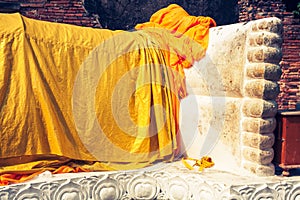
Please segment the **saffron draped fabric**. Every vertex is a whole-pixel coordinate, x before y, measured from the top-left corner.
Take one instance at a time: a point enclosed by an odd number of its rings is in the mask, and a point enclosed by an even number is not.
[[[117,31],[87,28],[40,21],[27,18],[17,14],[0,14],[0,185],[21,182],[29,179],[46,170],[56,173],[107,170],[122,170],[140,168],[150,165],[158,161],[172,161],[179,147],[179,132],[178,121],[179,101],[186,95],[184,81],[183,67],[189,67],[195,61],[204,55],[208,40],[208,29],[216,24],[209,18],[189,16],[182,8],[176,5],[171,5],[154,14],[149,23],[137,25],[135,32]]]
[[[190,68],[194,61],[198,60],[203,57],[203,54],[208,47],[209,27],[216,27],[216,22],[212,18],[203,16],[192,16],[187,13],[183,8],[176,4],[172,4],[167,7],[160,10],[153,14],[148,22],[141,24],[137,24],[135,28],[139,30],[149,28],[162,28],[170,31],[174,37],[179,38],[184,38],[185,41],[184,44],[187,45],[188,49],[184,49],[185,51],[180,58],[180,53],[175,55],[173,53],[169,62],[169,66],[174,68],[178,71],[183,74],[183,68]],[[192,53],[187,51],[192,50]],[[194,44],[196,47],[192,48]]]

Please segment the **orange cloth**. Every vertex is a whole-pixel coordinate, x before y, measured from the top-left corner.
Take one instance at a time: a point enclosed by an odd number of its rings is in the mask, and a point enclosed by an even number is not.
[[[8,173],[0,175],[0,186],[3,186],[15,183],[20,183],[31,179],[35,177],[42,172],[37,172],[35,173],[22,174],[16,173]]]
[[[195,41],[202,46],[199,47],[197,44],[192,50],[191,54],[189,55],[185,52],[184,57],[179,53],[176,55],[171,55],[170,62],[170,66],[183,74],[183,68],[190,68],[194,61],[200,60],[204,55],[206,48],[207,50],[209,39],[209,28],[216,26],[216,22],[210,17],[198,16],[192,16],[187,13],[183,8],[176,4],[172,4],[158,11],[151,16],[150,21],[145,23],[136,25],[135,29],[139,30],[149,28],[160,28],[169,30],[173,34],[175,34],[177,38],[184,38],[187,44],[190,45],[191,41]],[[191,55],[193,57],[187,57]]]
[[[16,173],[7,173],[0,175],[0,186],[3,186],[15,183],[19,183],[27,181],[37,176],[43,172],[47,170],[45,169],[43,170],[38,170],[37,172],[33,172],[21,173],[20,172]],[[91,170],[84,169],[80,167],[73,167],[65,165],[63,166],[58,167],[60,168],[50,170],[48,170],[52,172],[52,174],[71,173],[85,172],[89,172]]]

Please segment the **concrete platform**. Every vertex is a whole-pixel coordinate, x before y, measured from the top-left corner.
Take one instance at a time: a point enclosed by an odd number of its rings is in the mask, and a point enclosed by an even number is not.
[[[91,199],[96,200],[129,199],[138,199],[142,200],[149,199],[174,199],[178,200],[191,199],[212,200],[216,199],[227,200],[261,200],[265,199],[272,200],[293,200],[300,199],[300,176],[286,177],[279,176],[259,177],[252,174],[246,174],[240,175],[234,171],[230,172],[220,170],[215,167],[208,169],[202,172],[195,170],[189,170],[180,162],[165,164],[160,164],[148,169],[135,171],[113,172],[100,172],[52,175],[50,172],[45,172],[35,179],[25,183],[0,187],[0,200],[23,199],[43,199],[86,200]]]

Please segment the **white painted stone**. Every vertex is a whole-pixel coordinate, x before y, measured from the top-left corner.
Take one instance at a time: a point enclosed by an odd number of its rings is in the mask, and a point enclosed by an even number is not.
[[[290,177],[275,176],[261,177],[246,173],[242,174],[234,170],[226,172],[215,168],[206,169],[202,172],[189,170],[183,166],[181,162],[166,164],[163,170],[115,172],[104,172],[61,174],[55,174],[53,177],[46,179],[39,177],[32,181],[20,184],[0,187],[0,200],[42,199],[65,199],[88,200],[117,199],[125,200],[138,199],[167,199],[210,200],[215,199],[230,200],[234,199],[251,200],[255,199],[296,200],[300,198],[300,176]]]
[[[277,110],[275,99],[279,91],[277,81],[281,75],[279,64],[281,57],[281,47],[282,41],[281,36],[282,26],[280,20],[276,18],[269,18],[243,23],[211,28],[210,33],[209,45],[205,57],[200,61],[195,63],[193,67],[185,70],[188,89],[188,93],[192,96],[181,102],[182,110],[186,110],[187,115],[182,111],[181,129],[182,136],[187,136],[182,142],[188,147],[187,155],[199,158],[213,151],[214,148],[226,156],[213,155],[217,163],[223,163],[228,168],[235,166],[244,167],[251,172],[263,175],[269,175],[275,170],[271,164],[273,154],[267,157],[262,152],[272,152],[264,150],[272,145],[274,138],[273,133],[276,123],[274,123]],[[247,153],[242,149],[251,148],[255,150]],[[198,119],[198,130],[195,130],[195,124]],[[268,134],[267,137],[259,134]],[[233,164],[227,163],[229,159]],[[245,138],[245,132],[249,132]],[[240,163],[251,163],[246,165]]]

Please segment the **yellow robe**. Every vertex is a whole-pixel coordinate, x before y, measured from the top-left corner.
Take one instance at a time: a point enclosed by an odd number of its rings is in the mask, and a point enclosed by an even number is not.
[[[151,23],[137,26],[138,31],[132,32],[87,28],[40,21],[27,18],[17,14],[0,14],[0,182],[8,174],[25,174],[47,170],[54,170],[61,166],[79,167],[86,170],[124,170],[145,167],[157,161],[173,160],[178,146],[179,127],[178,122],[179,101],[186,95],[183,70],[204,55],[208,40],[208,29],[216,23],[210,18],[188,16],[184,10],[175,4],[166,8],[168,12],[182,13],[182,26],[190,26],[185,30],[172,31],[173,25]],[[158,15],[166,9],[155,13]]]

